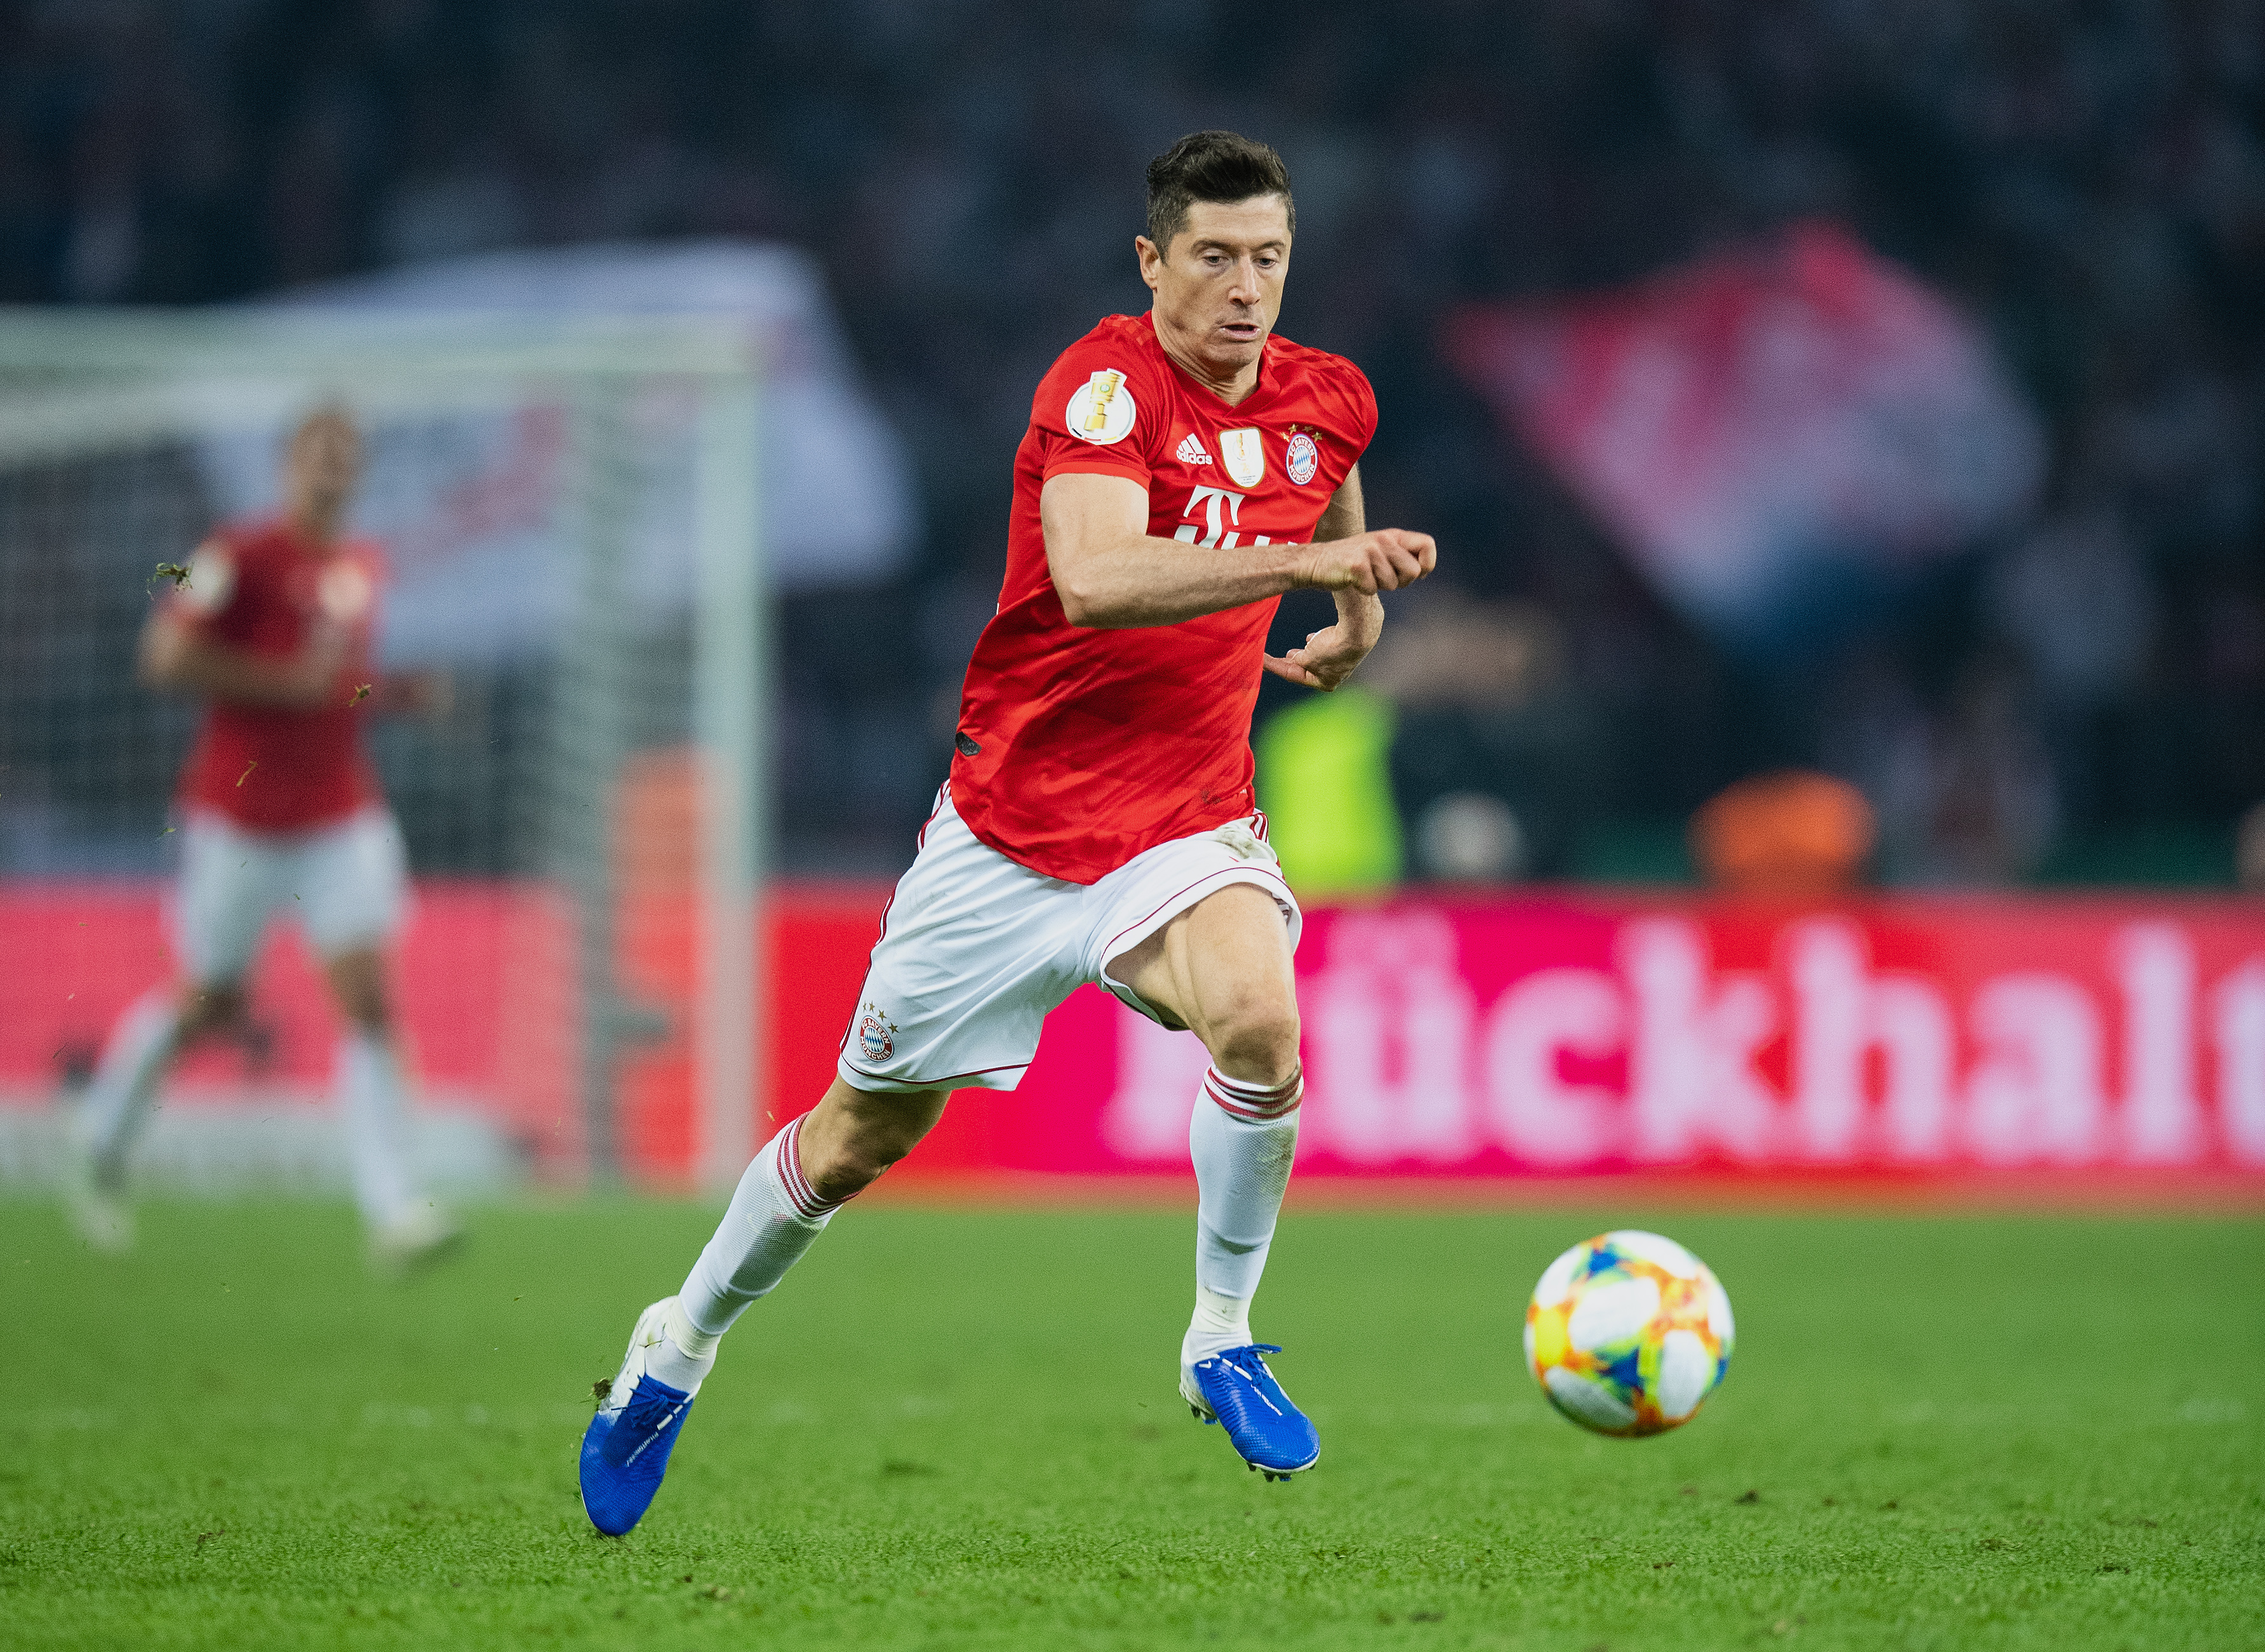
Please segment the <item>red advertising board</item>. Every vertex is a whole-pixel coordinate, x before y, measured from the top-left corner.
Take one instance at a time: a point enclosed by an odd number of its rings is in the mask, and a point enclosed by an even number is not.
[[[1301,1173],[1329,1178],[1556,1176],[1637,1170],[1730,1174],[1861,1170],[1909,1175],[2203,1172],[2265,1183],[2265,902],[2235,899],[1884,897],[1820,907],[1564,891],[1404,900],[1309,912],[1299,962],[1307,1083],[1300,1150]],[[428,884],[404,956],[404,1010],[429,1091],[497,1112],[543,1164],[577,1162],[570,969],[528,967],[569,945],[564,907],[536,885]],[[1052,1016],[1038,1059],[1016,1093],[965,1092],[899,1178],[986,1171],[1135,1175],[1184,1169],[1186,1124],[1205,1058],[1192,1036],[1167,1032],[1089,987]],[[50,1088],[58,1052],[86,1048],[121,1007],[163,974],[159,891],[145,886],[18,885],[0,890],[0,952],[41,964],[0,1003],[0,1093],[23,1103]],[[885,889],[779,891],[768,923],[770,1124],[812,1103],[827,1081]],[[634,993],[664,1011],[672,1030],[628,1060],[623,1076],[623,1134],[633,1168],[652,1181],[681,1180],[692,1162],[692,911],[684,901],[653,901],[623,917],[620,972]],[[273,1075],[318,1089],[327,1073],[331,1032],[304,957],[287,942],[264,960],[254,993],[274,1034]],[[242,1087],[242,1057],[222,1052],[185,1068],[177,1089],[189,1103]]]
[[[1299,1157],[1305,1174],[1555,1175],[1666,1168],[1952,1170],[2265,1168],[2265,910],[2255,905],[2035,899],[1886,899],[1823,909],[1576,897],[1396,903],[1309,913],[1299,964],[1307,1084]],[[1018,1099],[1024,1125],[994,1151],[1033,1169],[1087,1170],[1177,1162],[1202,1057],[1192,1043],[1109,1004],[1054,1028]],[[1089,1120],[1082,1133],[1040,1118]]]

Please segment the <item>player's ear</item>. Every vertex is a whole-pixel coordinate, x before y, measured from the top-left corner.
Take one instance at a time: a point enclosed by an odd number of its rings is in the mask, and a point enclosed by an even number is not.
[[[1156,272],[1164,261],[1162,251],[1145,235],[1136,236],[1134,244],[1140,273],[1144,282],[1153,289],[1157,287],[1159,277]]]

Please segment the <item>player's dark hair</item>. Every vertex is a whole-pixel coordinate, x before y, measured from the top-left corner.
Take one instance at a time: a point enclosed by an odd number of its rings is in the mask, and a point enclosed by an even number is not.
[[[1291,229],[1294,230],[1295,213],[1285,163],[1273,148],[1230,131],[1209,130],[1189,134],[1149,163],[1147,171],[1147,234],[1161,253],[1168,252],[1173,237],[1184,229],[1191,206],[1196,202],[1234,203],[1268,194],[1281,196]]]

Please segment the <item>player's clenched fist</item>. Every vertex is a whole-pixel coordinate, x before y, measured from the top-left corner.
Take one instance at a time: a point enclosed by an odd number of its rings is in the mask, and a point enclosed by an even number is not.
[[[1347,539],[1313,544],[1301,582],[1305,586],[1335,592],[1351,590],[1370,594],[1404,588],[1431,572],[1436,564],[1436,545],[1431,535],[1387,528],[1365,533]]]

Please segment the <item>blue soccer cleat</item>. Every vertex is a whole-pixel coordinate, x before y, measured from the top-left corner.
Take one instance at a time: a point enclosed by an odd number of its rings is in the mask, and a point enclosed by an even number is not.
[[[1319,1456],[1318,1435],[1311,1422],[1284,1393],[1261,1356],[1282,1350],[1278,1345],[1250,1344],[1227,1349],[1198,1362],[1183,1372],[1180,1390],[1198,1420],[1224,1424],[1231,1445],[1252,1471],[1262,1473],[1270,1481],[1283,1480],[1313,1466]]]
[[[600,1405],[586,1431],[580,1450],[579,1484],[586,1511],[600,1532],[617,1537],[630,1532],[644,1516],[658,1491],[672,1451],[694,1396],[645,1372],[645,1351],[660,1342],[666,1299],[648,1307],[638,1318],[621,1372],[601,1394]]]

